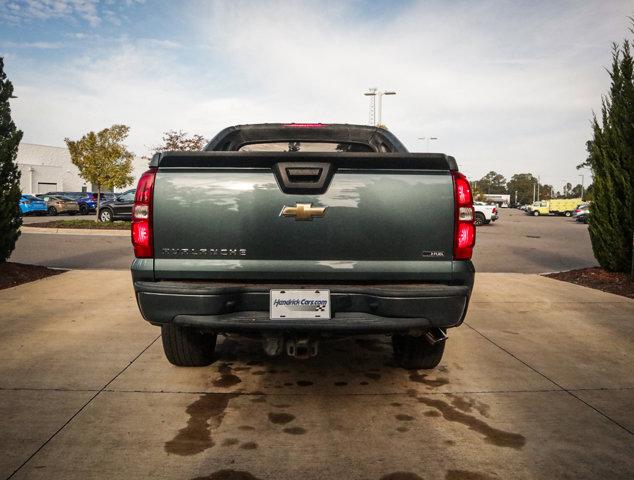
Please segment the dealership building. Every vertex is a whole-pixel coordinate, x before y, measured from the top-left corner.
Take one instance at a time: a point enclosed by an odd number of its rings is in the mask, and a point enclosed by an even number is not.
[[[26,143],[21,143],[18,150],[17,159],[18,167],[21,173],[20,185],[22,193],[29,194],[47,193],[53,191],[77,192],[96,191],[96,186],[88,183],[82,179],[76,166],[72,163],[68,149],[64,147],[57,147]],[[134,185],[147,166],[147,161],[136,156],[133,160],[133,169]],[[125,190],[131,186],[115,190]]]

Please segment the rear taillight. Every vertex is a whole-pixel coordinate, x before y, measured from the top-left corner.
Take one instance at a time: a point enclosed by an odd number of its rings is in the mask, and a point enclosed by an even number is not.
[[[143,173],[139,181],[135,196],[135,200],[132,212],[132,224],[131,233],[135,256],[138,258],[153,258],[152,219],[152,208],[153,192],[156,170],[152,169]]]
[[[454,249],[453,256],[455,260],[466,260],[471,259],[475,242],[475,233],[473,200],[469,182],[463,174],[459,172],[452,172],[453,179],[455,203]]]
[[[497,214],[497,209],[495,206],[492,211],[494,214]]]

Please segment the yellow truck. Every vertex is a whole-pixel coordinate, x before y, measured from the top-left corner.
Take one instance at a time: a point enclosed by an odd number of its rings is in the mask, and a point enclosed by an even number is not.
[[[582,198],[574,198],[572,199],[556,199],[536,201],[526,209],[526,214],[536,216],[543,215],[564,215],[567,217],[571,217],[578,205],[582,203]]]

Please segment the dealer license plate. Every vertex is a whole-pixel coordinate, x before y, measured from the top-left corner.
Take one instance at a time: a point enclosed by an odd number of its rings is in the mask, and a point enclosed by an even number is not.
[[[292,289],[288,290],[270,290],[270,319],[331,319],[331,306],[330,291],[318,289],[314,290],[306,289]]]

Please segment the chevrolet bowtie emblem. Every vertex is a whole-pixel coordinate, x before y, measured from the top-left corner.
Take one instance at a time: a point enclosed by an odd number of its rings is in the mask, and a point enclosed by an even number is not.
[[[280,212],[280,216],[289,217],[295,217],[296,220],[312,220],[313,217],[324,217],[325,213],[327,207],[312,207],[312,203],[304,204],[306,203],[299,203],[294,207],[284,206]]]

